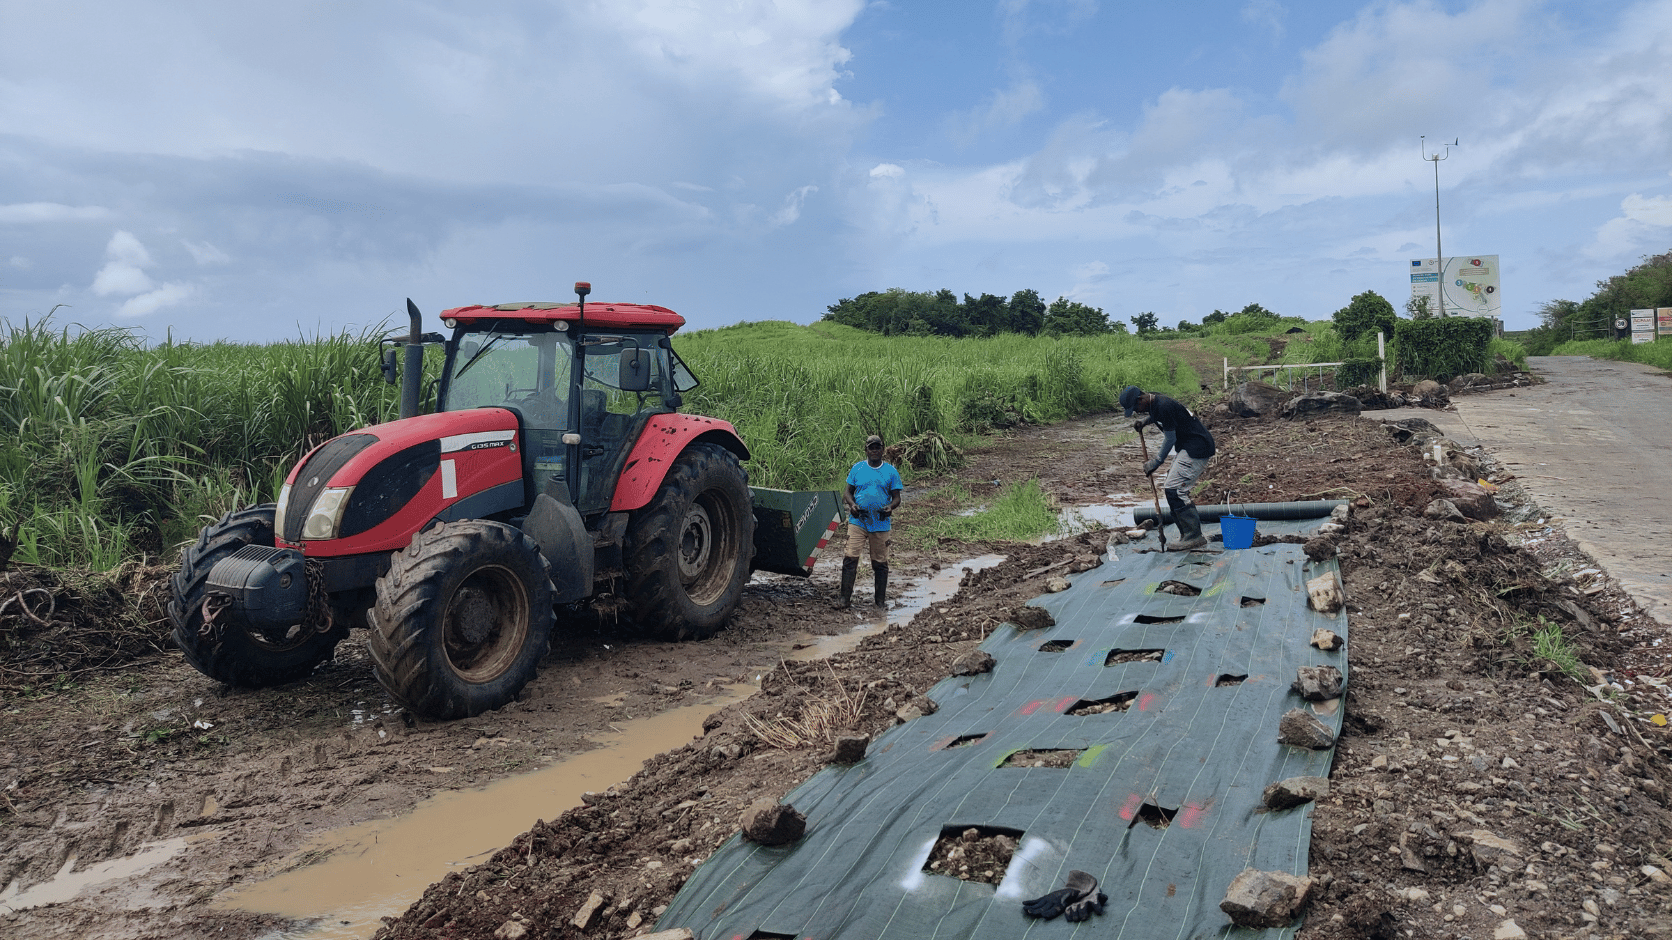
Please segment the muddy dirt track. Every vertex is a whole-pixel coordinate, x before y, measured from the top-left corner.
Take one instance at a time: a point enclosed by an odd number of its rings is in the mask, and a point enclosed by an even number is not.
[[[758,578],[734,624],[710,641],[675,645],[634,638],[603,622],[573,622],[520,702],[498,712],[446,725],[408,721],[383,698],[357,635],[308,681],[259,693],[220,689],[171,652],[143,653],[162,627],[108,627],[156,579],[137,572],[115,592],[13,570],[0,590],[33,598],[42,628],[0,610],[14,669],[7,673],[0,753],[0,934],[9,937],[448,937],[627,937],[646,932],[694,865],[735,832],[740,812],[757,798],[780,796],[826,763],[836,734],[878,733],[933,704],[922,694],[1048,580],[1094,566],[1109,536],[1100,532],[1036,546],[944,544],[896,553],[897,581],[962,578],[962,590],[905,622],[828,608],[834,566],[825,563],[813,581]],[[1424,518],[1439,485],[1418,449],[1398,444],[1380,423],[1353,417],[1277,422],[1211,418],[1221,452],[1209,469],[1209,493],[1234,487],[1252,500],[1355,498],[1357,508],[1336,543],[1348,595],[1353,675],[1328,795],[1315,806],[1311,872],[1321,885],[1299,937],[1672,937],[1672,813],[1668,812],[1672,739],[1650,717],[1667,709],[1664,660],[1649,654],[1666,634],[1500,471],[1500,501],[1522,510],[1486,523]],[[426,822],[486,839],[431,875],[410,875],[392,909],[321,900],[306,921],[234,906],[282,879],[331,872],[302,896],[382,892],[362,869],[325,867],[371,855],[388,830],[331,841],[351,825],[403,819],[424,799],[522,775],[639,735],[653,757],[633,779],[606,789],[607,770],[583,769],[534,798],[532,816],[510,821],[510,791]],[[946,507],[944,489],[955,483],[978,495],[1034,477],[1065,506],[1102,504],[1144,486],[1128,422],[1104,416],[1001,438],[954,475],[913,481],[902,530]],[[1574,639],[1588,667],[1577,681],[1540,656],[1533,633],[1543,618]],[[49,647],[84,649],[76,671],[54,680]],[[836,635],[856,646],[821,662],[797,660]],[[992,552],[1004,561],[964,575],[958,563]],[[85,638],[100,627],[125,638],[114,652]],[[57,599],[47,613],[35,586]]]

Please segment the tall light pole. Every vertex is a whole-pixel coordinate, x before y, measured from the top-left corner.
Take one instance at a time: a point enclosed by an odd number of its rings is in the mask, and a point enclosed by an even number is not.
[[[1444,261],[1441,249],[1440,210],[1439,191],[1438,163],[1449,156],[1449,146],[1445,147],[1443,153],[1438,150],[1432,155],[1426,150],[1425,135],[1421,135],[1418,142],[1424,159],[1433,163],[1435,180],[1436,228],[1436,257],[1437,265],[1436,288],[1437,312],[1440,319],[1445,317],[1443,293]]]

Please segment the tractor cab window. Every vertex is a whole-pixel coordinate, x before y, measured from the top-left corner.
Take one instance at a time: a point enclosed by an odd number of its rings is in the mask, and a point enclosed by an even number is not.
[[[528,428],[560,432],[569,429],[568,389],[573,349],[564,333],[497,330],[464,338],[450,362],[445,389],[446,410],[453,411],[492,406],[516,408]]]
[[[607,509],[617,475],[616,468],[650,416],[670,411],[667,399],[673,388],[667,354],[660,333],[602,332],[584,334],[584,370],[581,377],[581,415],[582,461],[581,494],[578,507],[583,513]]]

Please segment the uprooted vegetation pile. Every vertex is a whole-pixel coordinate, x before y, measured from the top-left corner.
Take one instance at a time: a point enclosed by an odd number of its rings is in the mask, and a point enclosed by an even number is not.
[[[1435,505],[1475,472],[1514,505],[1516,485],[1484,455],[1467,453],[1422,427],[1390,430],[1365,419],[1330,416],[1306,422],[1240,421],[1221,414],[1212,420],[1220,448],[1205,503],[1344,498],[1354,506],[1341,530],[1311,539],[1308,548],[1340,557],[1350,628],[1346,719],[1327,794],[1315,807],[1310,873],[1318,884],[1300,938],[1552,936],[1672,937],[1672,812],[1668,812],[1672,742],[1609,672],[1627,649],[1661,630],[1614,584],[1581,586],[1567,574],[1578,549],[1547,527],[1435,510]],[[958,596],[823,663],[786,663],[763,679],[760,693],[711,717],[701,739],[653,759],[631,780],[531,829],[477,868],[450,874],[378,935],[387,940],[457,936],[630,937],[647,931],[695,866],[738,830],[740,814],[760,797],[780,797],[834,758],[835,742],[845,736],[872,736],[936,707],[925,692],[1053,577],[1074,577],[1110,538],[1099,532],[1037,546],[1005,546],[1006,562],[965,576]],[[1142,483],[1135,470],[1086,468],[1100,486]]]
[[[120,668],[134,660],[172,650],[163,606],[166,602],[170,569],[131,563],[105,574],[70,572],[35,566],[16,566],[0,571],[0,690],[17,691],[65,680],[93,670]]]

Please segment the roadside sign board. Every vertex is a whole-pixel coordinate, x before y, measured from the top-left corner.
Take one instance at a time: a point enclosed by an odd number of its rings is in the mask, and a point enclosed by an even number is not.
[[[1656,336],[1656,309],[1652,308],[1631,310],[1632,342],[1637,343],[1652,342]]]
[[[1658,334],[1662,336],[1672,335],[1672,307],[1661,307],[1656,310],[1658,322]]]

